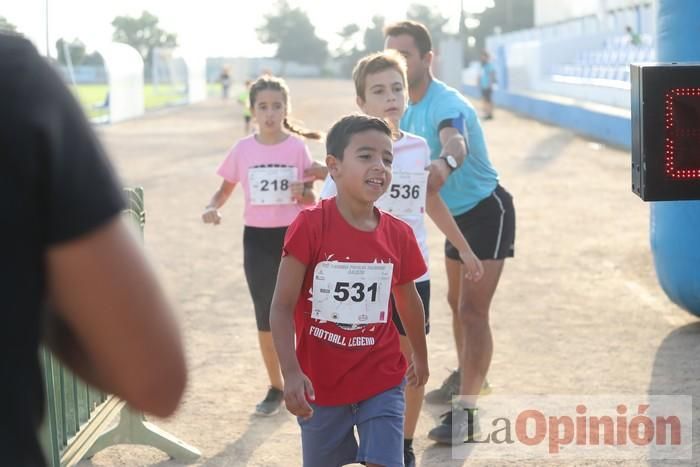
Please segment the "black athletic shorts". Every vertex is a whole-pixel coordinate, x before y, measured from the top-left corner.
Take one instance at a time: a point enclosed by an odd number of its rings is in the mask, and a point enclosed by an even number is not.
[[[499,184],[492,194],[485,198],[469,211],[454,217],[455,221],[477,257],[482,260],[490,260],[503,259],[514,256],[515,228],[515,213],[512,196]],[[454,260],[460,260],[458,250],[446,239],[445,244],[445,256]]]
[[[493,92],[491,88],[482,88],[481,91],[482,98],[483,98],[485,102],[492,102],[492,92]]]
[[[425,314],[425,335],[429,334],[430,328],[430,323],[429,318],[430,314],[429,310],[430,298],[430,280],[415,283],[416,288],[422,302]],[[393,294],[390,297],[393,309],[392,319],[400,335],[405,336],[406,334],[398,313],[396,307],[393,297]]]
[[[279,266],[281,261],[284,239],[287,227],[271,228],[264,228],[245,226],[243,235],[244,257],[244,270],[249,290],[254,306],[257,327],[258,331],[270,331],[270,308],[276,283]]]

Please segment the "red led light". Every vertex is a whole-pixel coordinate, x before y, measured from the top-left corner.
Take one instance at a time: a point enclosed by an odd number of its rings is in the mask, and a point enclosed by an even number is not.
[[[665,116],[666,137],[665,152],[665,174],[671,178],[681,180],[700,179],[700,117],[700,88],[677,88],[667,91],[665,98],[666,103]]]

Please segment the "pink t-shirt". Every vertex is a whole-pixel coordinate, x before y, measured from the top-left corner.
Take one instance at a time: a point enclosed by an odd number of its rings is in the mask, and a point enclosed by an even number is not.
[[[284,141],[274,145],[266,145],[259,143],[256,139],[254,134],[238,141],[230,151],[226,158],[216,172],[229,182],[242,184],[245,200],[244,221],[245,225],[253,227],[284,227],[289,225],[304,207],[298,203],[292,204],[269,204],[263,205],[251,202],[251,169],[255,169],[258,175],[262,171],[256,169],[275,168],[289,168],[296,169],[296,180],[302,181],[304,170],[310,167],[313,161],[307,146],[301,139],[293,135],[289,135]],[[254,179],[256,186],[252,189],[276,190],[287,189],[288,185],[282,180],[264,180],[258,176]]]

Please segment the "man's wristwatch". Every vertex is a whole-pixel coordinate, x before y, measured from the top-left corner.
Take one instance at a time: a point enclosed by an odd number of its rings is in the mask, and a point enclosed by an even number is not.
[[[444,160],[447,165],[450,169],[450,173],[454,172],[458,167],[457,161],[456,160],[453,155],[448,154],[446,154],[439,157]]]

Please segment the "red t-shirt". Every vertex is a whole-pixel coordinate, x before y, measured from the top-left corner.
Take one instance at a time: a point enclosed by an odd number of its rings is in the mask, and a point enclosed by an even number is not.
[[[335,197],[322,201],[314,208],[300,212],[287,231],[282,256],[291,255],[307,266],[302,288],[295,309],[296,352],[302,371],[311,379],[315,392],[314,403],[325,406],[349,404],[365,400],[399,384],[405,375],[406,362],[400,350],[398,333],[391,319],[392,308],[387,299],[388,316],[385,323],[347,325],[312,318],[312,312],[314,270],[319,262],[330,261],[357,263],[392,263],[391,287],[411,282],[425,273],[427,268],[410,226],[389,214],[375,209],[380,216],[377,228],[371,232],[361,231],[348,224],[337,209]]]

